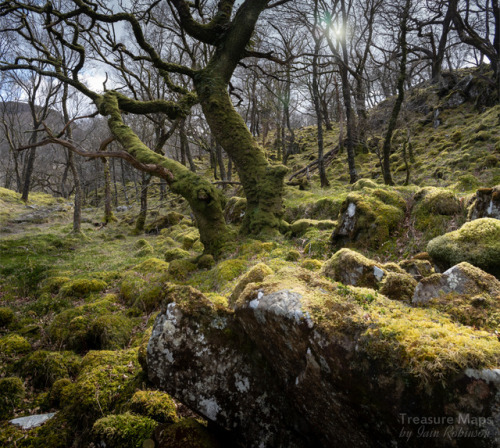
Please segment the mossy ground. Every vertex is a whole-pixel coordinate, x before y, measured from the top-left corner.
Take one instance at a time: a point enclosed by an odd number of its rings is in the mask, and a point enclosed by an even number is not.
[[[388,262],[409,259],[426,250],[429,240],[459,228],[466,220],[466,206],[476,188],[500,185],[500,128],[498,120],[499,106],[478,110],[469,104],[441,111],[442,124],[436,129],[421,116],[409,114],[413,156],[409,186],[402,186],[406,176],[402,155],[403,132],[394,137],[392,164],[396,187],[381,186],[381,172],[375,148],[377,135],[370,137],[368,151],[357,153],[356,163],[361,181],[349,186],[345,153],[340,153],[326,169],[331,186],[322,190],[314,173],[305,188],[285,186],[282,233],[260,241],[239,235],[226,244],[218,261],[202,253],[204,249],[185,200],[171,194],[161,200],[159,187],[153,184],[149,191],[150,212],[145,228],[152,232],[137,236],[134,231],[138,205],[116,214],[118,221],[99,228],[91,223],[102,219],[102,209],[87,209],[81,235],[71,235],[71,212],[56,212],[42,223],[16,222],[18,217],[30,212],[18,194],[0,187],[0,377],[19,379],[25,391],[23,401],[20,392],[8,404],[9,417],[57,409],[57,418],[37,430],[24,432],[0,422],[0,445],[31,447],[84,446],[85,441],[105,433],[118,437],[123,423],[137,434],[152,426],[147,418],[162,425],[175,420],[173,409],[158,407],[140,364],[154,319],[166,295],[183,293],[176,285],[191,286],[204,293],[215,306],[226,309],[253,282],[266,282],[278,272],[289,272],[278,280],[305,288],[293,273],[299,269],[304,278],[318,279],[318,271],[338,248],[330,238],[349,199],[365,210],[360,225],[361,237],[344,243],[391,272]],[[310,312],[326,330],[359,329],[362,333],[360,343],[373,358],[387,360],[424,382],[467,366],[498,366],[499,341],[493,333],[500,319],[493,303],[455,296],[425,309],[411,307],[408,302],[414,283],[394,267],[395,275],[379,286],[379,292],[320,281],[311,280]],[[311,127],[296,131],[300,152],[288,159],[291,172],[302,168],[316,158],[316,129]],[[165,433],[172,445],[199,432],[199,443],[216,444],[203,426],[183,419]],[[28,205],[41,209],[64,205],[65,201],[34,192]],[[325,133],[325,153],[338,143],[338,126]],[[207,160],[196,160],[198,172],[211,175]],[[437,102],[435,95],[417,91],[408,97],[412,101],[426,96]],[[243,195],[238,187],[223,190],[228,199]],[[426,262],[424,275],[432,274],[432,265]],[[238,225],[229,225],[230,231],[238,235]],[[92,434],[93,424],[99,419],[103,419]],[[123,188],[118,186],[119,199],[123,200]],[[319,289],[332,293],[327,298]],[[271,155],[272,138],[267,143]]]

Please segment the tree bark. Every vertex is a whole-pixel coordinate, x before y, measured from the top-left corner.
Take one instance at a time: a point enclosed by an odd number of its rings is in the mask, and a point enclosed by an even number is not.
[[[149,149],[130,128],[123,122],[116,92],[107,92],[99,103],[99,109],[102,114],[108,116],[108,126],[114,136],[132,157],[153,171],[155,175],[166,180],[173,192],[185,198],[189,204],[195,217],[200,234],[200,239],[205,248],[205,252],[210,253],[215,256],[219,255],[224,244],[230,237],[230,232],[225,223],[222,207],[222,197],[220,192],[208,181],[192,172],[180,163],[165,157]]]
[[[404,85],[406,78],[406,66],[408,50],[407,45],[407,26],[409,11],[411,4],[411,0],[406,0],[406,3],[402,15],[400,26],[400,49],[401,53],[400,70],[397,86],[398,94],[392,111],[383,145],[383,171],[384,181],[386,185],[394,185],[391,173],[390,166],[391,144],[393,133],[396,128],[397,122],[402,104],[404,100],[405,91],[404,90]]]
[[[278,230],[283,212],[282,196],[283,192],[283,179],[288,169],[281,165],[271,166],[266,159],[264,153],[247,128],[242,118],[233,107],[225,83],[217,74],[217,68],[209,65],[195,81],[196,88],[204,114],[215,137],[229,155],[234,163],[245,192],[247,207],[241,230],[245,233],[254,234],[273,232]]]

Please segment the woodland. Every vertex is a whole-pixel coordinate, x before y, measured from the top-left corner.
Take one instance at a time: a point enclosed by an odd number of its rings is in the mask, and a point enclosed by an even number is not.
[[[0,0],[0,447],[329,447],[348,443],[356,447],[499,447],[500,441],[500,9],[498,0],[112,0]]]

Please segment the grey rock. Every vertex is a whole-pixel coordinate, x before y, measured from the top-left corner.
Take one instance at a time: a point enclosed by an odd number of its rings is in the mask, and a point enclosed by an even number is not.
[[[44,414],[34,415],[30,416],[17,418],[9,421],[12,424],[18,426],[25,430],[33,429],[43,424],[55,416],[56,413],[48,413]]]
[[[500,293],[500,282],[493,276],[468,263],[464,262],[450,268],[442,274],[435,274],[422,280],[417,286],[414,293],[412,301],[413,304],[425,304],[431,300],[445,294],[454,293],[464,295],[475,295],[483,293],[487,293],[494,296]]]
[[[500,219],[500,185],[490,188],[483,188],[478,190],[472,200],[472,204],[469,210],[469,219],[472,220],[488,217],[498,219]]]

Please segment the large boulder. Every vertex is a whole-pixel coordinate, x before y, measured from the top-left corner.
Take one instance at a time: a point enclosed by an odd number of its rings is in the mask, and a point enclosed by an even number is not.
[[[325,276],[347,285],[367,287],[377,289],[379,284],[386,277],[388,272],[395,272],[404,275],[405,271],[395,264],[390,263],[385,265],[374,261],[353,250],[343,248],[335,253],[323,266],[321,273]]]
[[[432,418],[433,437],[425,439],[425,447],[487,447],[498,446],[495,436],[500,416],[500,374],[494,369],[500,364],[500,345],[495,335],[456,324],[447,316],[433,310],[409,307],[400,302],[392,301],[370,289],[343,286],[326,280],[311,272],[297,268],[285,268],[260,283],[250,283],[239,296],[233,310],[217,306],[195,290],[179,289],[156,319],[147,351],[147,371],[151,381],[210,421],[233,432],[238,445],[251,447],[330,446],[383,447],[398,446],[404,430],[406,446],[423,446],[415,416]],[[450,435],[461,431],[479,431],[487,436],[471,438]]]
[[[156,320],[147,349],[147,368],[149,379],[160,388],[166,390],[174,397],[210,421],[227,430],[236,431],[240,436],[241,446],[253,447],[266,446],[305,446],[305,441],[294,435],[293,425],[301,422],[292,412],[283,412],[290,407],[286,396],[281,394],[276,377],[264,358],[236,323],[232,311],[213,304],[201,293],[190,287],[179,287],[169,293],[170,302]]]
[[[332,240],[335,245],[341,246],[349,242],[377,249],[386,241],[404,219],[406,207],[406,202],[398,193],[392,190],[365,188],[363,190],[350,193],[342,204],[338,223],[332,235]]]
[[[451,268],[442,274],[435,274],[422,280],[417,286],[413,295],[412,303],[416,305],[432,307],[448,314],[453,319],[463,324],[491,331],[496,331],[500,323],[500,282],[493,276],[467,263],[463,262]]]
[[[465,261],[472,264],[497,277],[500,277],[500,220],[489,218],[482,218],[467,223],[457,230],[438,237],[430,241],[427,247],[427,251],[432,258],[440,268],[447,269],[454,265]]]
[[[474,220],[480,218],[490,217],[491,218],[500,219],[500,185],[493,188],[480,188],[473,197],[472,204],[469,209],[469,219]]]

